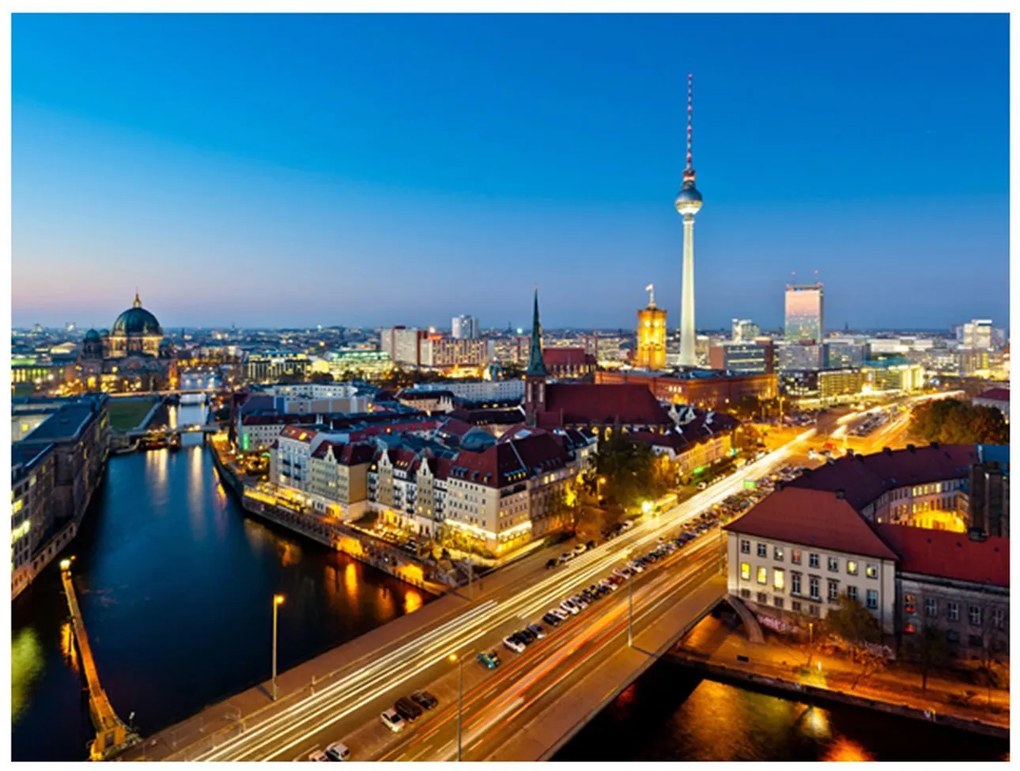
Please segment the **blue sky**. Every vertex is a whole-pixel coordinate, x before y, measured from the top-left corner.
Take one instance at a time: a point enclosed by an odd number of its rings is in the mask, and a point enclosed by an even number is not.
[[[1000,15],[363,16],[359,15],[21,15],[13,18],[13,322],[109,326],[139,287],[143,301],[167,327],[185,325],[448,324],[451,314],[475,313],[484,326],[528,325],[531,287],[539,285],[546,327],[630,327],[650,281],[673,326],[679,324],[681,221],[671,205],[682,179],[686,73],[695,74],[694,164],[705,203],[696,224],[696,311],[698,328],[726,326],[732,317],[753,318],[766,327],[781,323],[783,285],[792,277],[824,281],[829,327],[943,327],[977,316],[1008,325],[1008,16]]]

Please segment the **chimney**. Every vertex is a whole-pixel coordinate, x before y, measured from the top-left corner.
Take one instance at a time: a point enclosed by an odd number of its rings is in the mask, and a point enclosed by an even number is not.
[[[914,444],[907,444],[907,450],[912,453],[916,453],[916,448]]]
[[[843,488],[835,489],[835,495],[838,500],[845,500],[845,491]]]
[[[882,452],[887,455],[892,455],[892,450],[890,447],[886,446],[887,447],[883,447]]]

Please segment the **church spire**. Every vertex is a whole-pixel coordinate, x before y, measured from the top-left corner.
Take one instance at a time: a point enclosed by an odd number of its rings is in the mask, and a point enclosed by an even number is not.
[[[531,338],[529,362],[525,373],[527,376],[540,377],[548,376],[548,372],[544,364],[541,342],[541,327],[538,302],[538,292],[536,287],[534,295],[534,301],[533,320]]]
[[[141,308],[141,303],[137,286],[136,291],[133,303],[133,308]]]

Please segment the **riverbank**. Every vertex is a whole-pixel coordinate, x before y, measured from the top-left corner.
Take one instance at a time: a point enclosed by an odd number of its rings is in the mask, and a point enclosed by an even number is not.
[[[764,644],[754,644],[719,619],[707,618],[682,640],[667,659],[712,679],[794,694],[800,699],[847,704],[1007,740],[1009,735],[1009,691],[1000,689],[979,690],[972,684],[941,672],[929,676],[926,690],[922,690],[920,674],[899,663],[890,663],[883,670],[862,676],[858,666],[836,655],[822,653],[767,632]]]
[[[426,566],[386,542],[336,520],[311,512],[300,512],[276,504],[271,496],[261,492],[237,473],[224,455],[220,442],[211,442],[213,460],[217,471],[244,511],[297,533],[330,548],[341,552],[359,561],[435,596],[441,596],[449,590],[449,586],[433,579],[437,576],[427,574]]]

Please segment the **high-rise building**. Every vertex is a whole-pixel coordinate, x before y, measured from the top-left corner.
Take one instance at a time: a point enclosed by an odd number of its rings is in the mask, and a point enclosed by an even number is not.
[[[745,342],[725,342],[720,345],[710,347],[709,364],[712,369],[726,370],[736,374],[755,374],[772,373],[774,369],[774,350],[772,342],[768,337]]]
[[[675,207],[683,219],[684,230],[682,280],[680,366],[692,368],[696,366],[694,295],[694,251],[693,236],[695,216],[702,206],[702,196],[695,186],[696,174],[692,164],[693,77],[690,73],[688,79],[686,158],[686,166],[684,170],[682,188],[675,201]]]
[[[749,342],[760,336],[760,327],[752,321],[747,319],[733,319],[731,327],[731,342]]]
[[[993,328],[991,319],[975,319],[962,325],[960,340],[962,349],[986,351],[993,348]]]
[[[469,315],[462,315],[453,317],[451,327],[451,336],[456,339],[477,339],[479,336],[479,326],[477,317]]]
[[[664,369],[666,364],[666,349],[667,313],[665,309],[659,309],[656,305],[654,299],[654,286],[650,284],[645,289],[650,293],[648,307],[638,310],[637,345],[633,363],[636,368],[651,370],[657,370]]]
[[[785,296],[785,339],[789,341],[821,343],[824,334],[823,311],[823,284],[817,283],[809,285],[787,285]]]
[[[783,341],[777,346],[778,360],[778,368],[781,372],[794,371],[813,371],[822,370],[824,363],[824,346],[808,341],[801,342]]]

